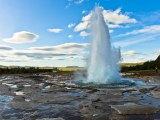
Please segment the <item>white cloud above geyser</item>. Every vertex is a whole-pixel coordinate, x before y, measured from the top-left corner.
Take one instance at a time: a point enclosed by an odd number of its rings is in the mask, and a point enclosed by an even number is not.
[[[59,33],[64,30],[62,29],[48,29],[49,32]]]
[[[103,10],[104,20],[106,21],[106,25],[107,23],[109,27],[110,28],[123,27],[118,24],[135,23],[137,22],[136,19],[132,18],[130,18],[128,14],[127,13],[127,12],[124,14],[121,13],[121,8],[118,8],[118,9],[114,11],[110,10]],[[88,28],[89,25],[88,25],[92,15],[92,10],[90,13],[82,18],[82,22],[77,25],[74,30],[75,31],[80,31]],[[113,23],[111,24],[108,23]]]
[[[85,48],[88,48],[90,44],[91,43],[66,43],[64,44],[63,44],[55,46],[51,46],[37,47],[30,47],[29,49],[35,50],[46,51],[77,51],[81,50]]]
[[[0,45],[0,50],[14,50],[14,48],[8,46]]]
[[[16,44],[26,43],[35,42],[36,40],[39,36],[33,33],[24,31],[20,31],[22,32],[17,32],[13,34],[13,37],[9,38],[4,38],[3,41],[11,43],[18,43]]]

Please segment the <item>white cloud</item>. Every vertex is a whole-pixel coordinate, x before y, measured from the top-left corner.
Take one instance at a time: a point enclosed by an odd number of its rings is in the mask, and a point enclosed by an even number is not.
[[[115,24],[108,24],[108,27],[111,28],[117,28],[122,27],[122,26]]]
[[[48,29],[49,32],[59,33],[64,30],[62,29]]]
[[[117,24],[130,23],[136,23],[137,22],[136,19],[132,18],[129,17],[127,13],[123,14],[121,12],[121,8],[118,8],[118,9],[114,11],[108,10],[104,10],[103,13],[105,21],[110,22]]]
[[[83,10],[82,13],[83,14],[87,12],[88,11]]]
[[[26,43],[35,42],[36,40],[39,36],[33,33],[24,31],[20,31],[22,32],[18,32],[14,33],[12,38],[4,38],[3,41],[11,43],[18,43],[16,44]]]
[[[55,57],[51,58],[44,58],[44,60],[65,60],[65,58],[59,57]]]
[[[138,57],[136,58],[130,59],[126,59],[124,58],[122,62],[123,63],[136,63],[143,62],[147,61],[147,59],[143,57]]]
[[[152,53],[157,56],[158,55],[160,55],[160,50],[157,50],[159,51]]]
[[[83,2],[85,0],[78,0],[80,1],[75,1],[76,4],[79,4]]]
[[[88,59],[86,57],[80,56],[69,56],[64,58],[69,59],[78,59],[83,60]]]
[[[72,23],[68,25],[68,28],[72,28],[71,27],[75,26],[75,22],[73,25]]]
[[[89,21],[84,21],[86,22],[82,22],[77,25],[74,29],[74,31],[80,31],[88,28],[89,24]]]
[[[104,19],[109,28],[116,28],[118,27],[127,28],[119,25],[119,24],[134,23],[138,22],[135,20],[137,19],[131,18],[129,17],[127,13],[123,14],[119,11],[121,11],[121,8],[118,8],[118,9],[114,11],[108,10],[103,10]],[[92,14],[92,10],[89,14],[83,17],[82,18],[82,22],[77,25],[74,30],[75,31],[80,31],[88,28]],[[112,23],[113,24],[108,24],[108,23]]]
[[[45,51],[40,50],[42,51],[34,50],[13,50],[15,51],[7,52],[6,53],[12,56],[17,56],[17,58],[20,57],[18,58],[26,57],[24,58],[35,59],[41,59],[42,60],[46,58],[51,58],[61,56],[73,56],[78,54],[76,53],[69,53],[54,51],[56,52],[52,51],[47,51],[43,50]]]
[[[37,47],[30,47],[29,49],[35,50],[38,51],[53,51],[51,52],[55,51],[56,53],[56,51],[60,52],[63,51],[63,52],[70,51],[77,51],[81,50],[85,48],[88,48],[90,44],[88,43],[67,43],[63,44],[55,46],[51,46]]]
[[[85,54],[89,54],[91,52],[89,51],[83,51],[79,53]]]
[[[110,33],[114,32],[112,31],[114,30],[109,30]]]
[[[8,46],[0,45],[0,50],[13,50],[14,48]]]
[[[84,31],[83,30],[80,34],[80,36],[85,37],[85,36],[89,36],[91,34]]]
[[[137,54],[140,54],[140,52],[136,51],[128,51],[126,52],[121,52],[122,55],[127,56],[133,56]]]
[[[159,33],[160,31],[160,25],[154,25],[150,26],[147,26],[142,29],[139,30],[135,30],[131,32],[126,32],[128,33],[118,35],[117,37],[129,35],[134,35],[142,33]]]
[[[68,6],[69,8],[71,4],[69,3],[66,7],[67,10]]]
[[[69,35],[68,38],[72,38],[73,36],[74,35]]]
[[[140,60],[144,60],[146,58],[142,57],[138,57],[135,59]]]

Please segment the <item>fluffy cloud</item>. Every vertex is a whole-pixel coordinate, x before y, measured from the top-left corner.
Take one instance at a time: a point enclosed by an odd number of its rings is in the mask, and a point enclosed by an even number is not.
[[[136,51],[126,51],[128,52],[123,52],[120,54],[127,56],[133,56],[137,54],[140,54],[140,52]]]
[[[0,45],[0,50],[13,50],[14,48],[8,46]]]
[[[48,29],[49,32],[59,33],[64,30],[62,29]]]
[[[128,33],[118,35],[117,37],[129,35],[135,35],[141,33],[159,33],[160,31],[160,25],[154,25],[150,26],[147,26],[142,29],[138,30],[135,30],[131,32],[126,32]]]
[[[20,59],[16,59],[6,58],[4,59],[0,58],[0,61],[7,62],[28,62],[30,60]]]
[[[72,38],[73,36],[74,35],[69,35],[68,38]]]
[[[115,24],[107,24],[109,28],[117,28],[122,27],[122,26]]]
[[[114,11],[108,10],[103,10],[104,19],[108,25],[109,28],[112,28],[123,27],[118,24],[132,23],[136,23],[137,22],[136,19],[132,18],[129,17],[127,13],[123,14],[121,12],[121,8],[118,8],[118,9]],[[89,14],[83,17],[82,18],[82,22],[77,25],[74,30],[75,31],[80,31],[88,28],[89,25],[88,25],[92,15],[92,10]],[[108,23],[112,23],[113,24],[108,24]]]
[[[65,58],[58,57],[55,57],[51,58],[43,58],[46,60],[65,60]]]
[[[75,1],[76,4],[79,4],[83,2],[85,0],[78,0],[80,1]]]
[[[83,30],[80,34],[80,36],[85,37],[85,36],[89,36],[91,34],[84,31]]]
[[[73,25],[72,23],[68,25],[68,28],[72,28],[71,27],[75,26],[75,22]]]
[[[160,50],[157,50],[159,51],[152,53],[157,56],[158,55],[160,55]]]
[[[110,33],[114,32],[112,31],[114,30],[109,30]]]
[[[87,12],[88,11],[83,10],[82,13],[83,14]]]
[[[49,51],[41,51],[27,50],[22,50],[20,51],[16,50],[11,52],[8,54],[19,57],[22,58],[20,57],[25,57],[29,59],[40,59],[51,58],[59,56],[73,56],[78,54],[75,53],[66,53],[62,52],[64,53],[60,52],[54,52],[53,54],[53,51],[47,52]]]
[[[110,22],[117,24],[130,23],[136,23],[137,22],[136,19],[132,18],[129,17],[127,13],[123,14],[121,12],[121,8],[118,8],[118,9],[114,11],[108,10],[104,10],[103,13],[105,21]]]
[[[82,22],[77,25],[74,29],[74,31],[80,31],[88,28],[89,24],[89,21],[84,21],[86,22]]]
[[[90,44],[88,43],[66,43],[64,44],[63,44],[55,46],[51,46],[37,47],[32,47],[28,49],[43,51],[77,51],[81,50],[85,48],[88,48]]]
[[[19,32],[14,33],[12,38],[7,38],[3,39],[3,41],[11,43],[18,43],[16,44],[26,43],[35,42],[36,40],[39,36],[35,34],[29,32],[23,31]]]

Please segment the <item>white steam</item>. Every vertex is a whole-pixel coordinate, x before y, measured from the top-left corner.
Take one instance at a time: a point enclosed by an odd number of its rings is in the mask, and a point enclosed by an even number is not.
[[[121,59],[121,56],[120,49],[117,49],[111,46],[110,39],[109,31],[105,21],[104,22],[104,17],[102,13],[103,12],[103,8],[99,7],[96,7],[94,11],[92,11],[92,15],[90,20],[89,31],[91,32],[90,37],[91,35],[91,41],[90,54],[88,58],[88,77],[87,82],[92,82],[96,84],[100,84],[105,83],[103,84],[115,83],[119,83],[121,77],[119,72],[120,68],[119,69],[118,63]]]

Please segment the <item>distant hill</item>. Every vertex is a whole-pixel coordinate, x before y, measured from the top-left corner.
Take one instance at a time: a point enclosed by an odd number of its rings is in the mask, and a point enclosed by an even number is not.
[[[127,67],[139,65],[142,65],[146,62],[142,62],[138,63],[121,63],[122,68],[124,66],[125,67],[126,66]]]
[[[121,68],[121,72],[124,72],[138,70],[155,70],[156,65],[160,70],[160,55],[159,55],[156,60],[148,61],[147,61],[143,63],[130,64],[126,63],[128,64],[122,64]]]

